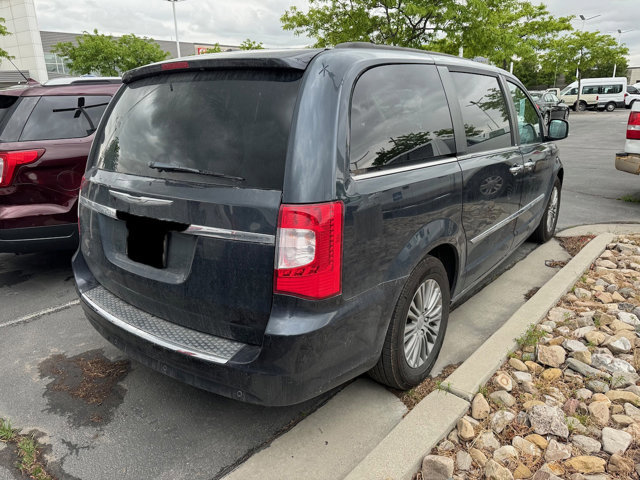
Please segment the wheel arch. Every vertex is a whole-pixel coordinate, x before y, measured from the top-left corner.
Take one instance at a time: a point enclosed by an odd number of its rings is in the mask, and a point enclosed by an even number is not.
[[[442,218],[428,223],[415,232],[396,257],[389,268],[388,275],[389,280],[408,276],[424,257],[431,256],[437,258],[443,265],[447,273],[451,295],[453,298],[453,293],[458,283],[461,267],[464,263],[464,233],[458,223],[449,218]]]

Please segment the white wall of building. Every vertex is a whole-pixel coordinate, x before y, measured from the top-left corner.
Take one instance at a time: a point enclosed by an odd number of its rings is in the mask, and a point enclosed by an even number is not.
[[[0,36],[0,47],[16,58],[12,61],[22,70],[28,70],[31,77],[42,83],[48,80],[47,70],[45,64],[42,43],[37,21],[34,0],[0,0],[0,17],[4,18],[6,28],[13,35]],[[0,62],[0,70],[15,70],[11,63],[4,59]]]

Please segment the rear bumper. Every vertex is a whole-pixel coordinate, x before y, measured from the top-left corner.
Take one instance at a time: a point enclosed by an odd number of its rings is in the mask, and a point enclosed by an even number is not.
[[[0,229],[0,253],[26,253],[61,250],[71,250],[77,248],[78,244],[78,227],[75,222],[74,224],[69,224],[21,228]]]
[[[88,299],[95,288],[101,288],[90,273],[82,255],[79,251],[73,258],[73,269],[82,306],[88,319],[100,334],[130,357],[151,368],[190,385],[241,401],[270,406],[279,406],[296,404],[317,396],[372,368],[378,359],[392,310],[403,281],[389,282],[349,300],[334,301],[323,305],[302,305],[301,300],[282,296],[275,296],[270,320],[261,345],[243,345],[229,358],[218,361],[178,349],[140,334],[113,321],[113,313],[107,314]]]
[[[617,153],[615,159],[615,167],[616,169],[624,172],[631,173],[636,175],[640,174],[640,154],[626,153]]]

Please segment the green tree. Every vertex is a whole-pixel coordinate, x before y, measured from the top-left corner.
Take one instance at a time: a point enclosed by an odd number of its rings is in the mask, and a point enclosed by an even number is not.
[[[627,56],[630,50],[624,45],[619,45],[613,36],[597,32],[575,31],[570,34],[559,38],[552,44],[541,60],[542,75],[547,78],[549,83],[553,83],[556,70],[559,75],[564,75],[567,82],[574,81],[578,66],[582,78],[608,77],[613,75],[614,65],[616,65],[617,76],[625,76],[627,67]]]
[[[346,42],[359,41],[419,48],[435,39],[435,26],[445,23],[447,13],[455,6],[455,0],[309,0],[310,9],[305,13],[294,6],[289,8],[281,17],[282,29],[292,31],[297,35],[305,35],[315,39],[314,47],[324,47]]]
[[[153,39],[145,37],[140,38],[132,34],[126,34],[116,41],[119,53],[118,64],[118,70],[122,72],[144,65],[160,61],[165,59],[169,56],[168,52],[163,51],[157,43]]]
[[[205,50],[204,53],[208,54],[209,53],[221,53],[222,51],[222,50],[219,43],[215,43],[213,47],[210,47]]]
[[[253,41],[248,38],[242,42],[239,47],[242,50],[257,50],[264,49],[263,44],[262,42]]]
[[[4,36],[11,35],[11,32],[8,31],[4,23],[6,22],[5,18],[0,18],[0,36]],[[1,48],[0,49],[0,58],[5,58],[12,59],[13,57],[5,50]]]
[[[486,57],[493,63],[503,68],[508,68],[510,62],[514,57],[530,61],[539,52],[545,50],[559,33],[572,30],[570,23],[572,17],[555,17],[550,14],[544,4],[536,5],[529,1],[513,0],[467,0],[464,5],[455,3],[448,10],[445,23],[437,27],[442,35],[428,47],[457,55],[459,47],[463,47],[465,57],[470,58],[478,56]]]
[[[51,51],[66,58],[71,72],[75,74],[86,74],[95,73],[105,76],[117,76],[130,69],[150,63],[166,59],[169,54],[163,51],[152,39],[138,37],[132,34],[126,35],[117,40],[111,36],[98,33],[96,28],[92,34],[85,31],[76,39],[77,45],[70,42],[62,42],[55,45]]]

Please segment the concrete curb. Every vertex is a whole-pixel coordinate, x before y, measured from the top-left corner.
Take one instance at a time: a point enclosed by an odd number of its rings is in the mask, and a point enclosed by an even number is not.
[[[530,325],[540,322],[546,314],[573,285],[616,235],[610,233],[603,233],[592,240],[528,301],[521,307],[459,367],[442,383],[447,387],[448,393],[435,391],[422,400],[344,480],[410,480],[421,464],[422,459],[453,427],[466,412],[475,393],[499,368],[516,345],[515,339],[524,334]]]

